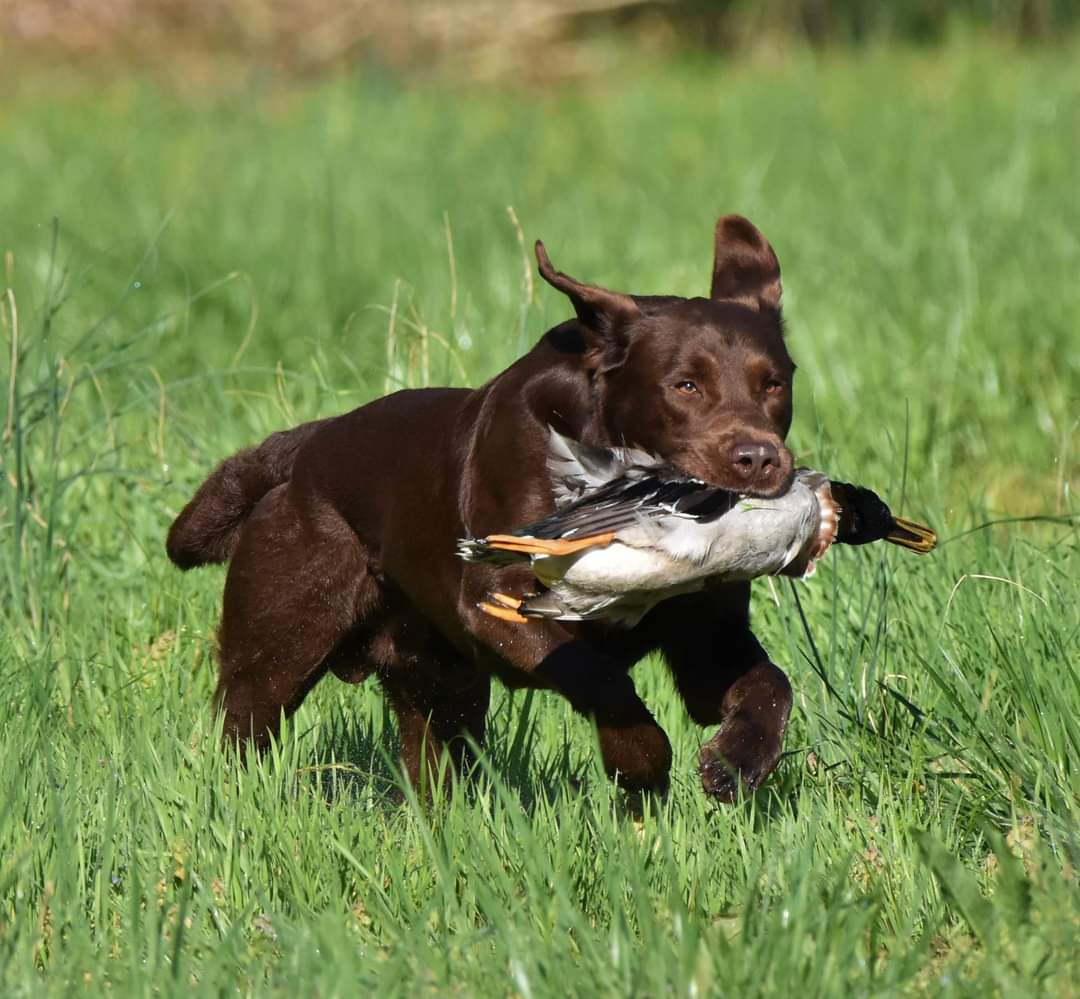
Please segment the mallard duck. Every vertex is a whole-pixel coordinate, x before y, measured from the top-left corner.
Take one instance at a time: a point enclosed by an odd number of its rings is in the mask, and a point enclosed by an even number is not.
[[[931,528],[894,516],[885,503],[869,489],[829,480],[822,472],[799,468],[788,491],[772,499],[750,498],[717,488],[685,474],[656,457],[634,448],[594,448],[551,431],[549,466],[556,502],[554,514],[509,533],[460,540],[457,554],[466,560],[504,566],[528,560],[544,591],[521,598],[492,591],[479,606],[490,615],[519,623],[540,617],[567,620],[607,619],[631,628],[661,599],[702,589],[711,582],[745,580],[769,574],[808,575],[832,543],[862,544],[883,539],[920,554],[934,549],[937,539]]]

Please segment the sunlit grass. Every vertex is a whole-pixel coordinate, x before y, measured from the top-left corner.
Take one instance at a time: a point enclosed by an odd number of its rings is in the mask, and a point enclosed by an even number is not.
[[[1075,986],[1080,733],[1080,536],[1077,532],[1080,218],[1071,138],[1080,135],[1080,87],[1072,52],[1023,57],[977,47],[938,55],[889,53],[764,69],[697,65],[654,67],[577,92],[408,89],[382,79],[256,90],[207,102],[122,80],[82,97],[27,85],[1,112],[0,251],[6,250],[3,314],[3,725],[0,730],[0,974],[9,993],[75,990],[337,994],[585,995],[1065,994]],[[796,686],[787,757],[762,793],[732,809],[703,798],[694,767],[704,733],[688,721],[659,662],[642,663],[635,677],[676,748],[672,792],[662,800],[628,801],[598,770],[590,727],[553,696],[496,695],[484,764],[469,787],[425,811],[398,778],[393,720],[377,690],[324,682],[285,731],[277,752],[245,769],[220,753],[209,703],[221,570],[179,575],[163,556],[166,525],[216,461],[278,427],[355,406],[401,383],[480,384],[567,313],[565,302],[534,280],[525,247],[542,236],[560,269],[629,292],[704,292],[712,219],[733,209],[749,215],[771,238],[783,263],[790,346],[799,366],[794,447],[807,462],[870,486],[940,530],[945,544],[925,561],[879,549],[834,551],[808,584],[758,583],[755,629]]]

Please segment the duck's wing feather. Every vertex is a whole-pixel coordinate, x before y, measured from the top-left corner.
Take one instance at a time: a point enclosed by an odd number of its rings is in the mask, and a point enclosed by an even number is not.
[[[707,523],[728,513],[741,498],[737,494],[713,487],[640,450],[629,448],[596,448],[562,436],[552,430],[549,469],[556,498],[556,510],[548,516],[506,534],[459,540],[458,555],[467,560],[506,565],[538,555],[562,555],[610,544],[619,531],[673,517]]]
[[[557,508],[562,508],[624,476],[631,468],[654,469],[662,467],[664,463],[657,457],[638,449],[595,447],[562,435],[549,426],[549,456],[547,462]]]
[[[724,516],[738,501],[739,495],[718,489],[666,466],[637,467],[632,465],[618,478],[563,506],[550,515],[515,531],[515,535],[543,539],[562,539],[583,538],[607,534],[646,522],[674,516],[705,522]]]

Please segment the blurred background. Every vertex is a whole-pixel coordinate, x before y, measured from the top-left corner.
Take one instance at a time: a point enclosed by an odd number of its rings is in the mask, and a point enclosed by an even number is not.
[[[591,54],[581,53],[580,44],[605,36],[660,49],[691,47],[713,53],[738,53],[799,44],[826,46],[892,42],[938,43],[960,32],[979,30],[1013,42],[1048,42],[1073,26],[1080,6],[1073,0],[957,0],[951,3],[909,0],[886,4],[861,0],[495,0],[235,0],[0,0],[3,54],[8,58],[30,53],[85,60],[113,57],[161,68],[161,60],[225,58],[258,61],[290,72],[307,74],[369,61],[412,70],[446,62],[483,77],[511,74],[544,79],[556,74],[589,72]],[[544,61],[544,66],[522,61],[527,57]]]

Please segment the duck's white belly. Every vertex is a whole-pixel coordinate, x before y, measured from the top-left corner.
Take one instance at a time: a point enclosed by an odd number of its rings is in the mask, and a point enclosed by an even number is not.
[[[617,541],[603,548],[591,549],[579,555],[555,557],[538,557],[533,561],[534,574],[547,586],[557,585],[561,581],[575,588],[613,594],[629,591],[642,591],[665,590],[702,576],[701,567],[690,562],[673,560],[669,554],[661,550],[630,547]]]
[[[726,530],[712,538],[708,551],[700,558],[707,575],[731,579],[750,579],[779,572],[789,565],[817,536],[820,523],[820,511],[816,497],[808,490],[799,490],[803,502],[779,504],[774,501],[749,501],[739,505],[723,518]]]

